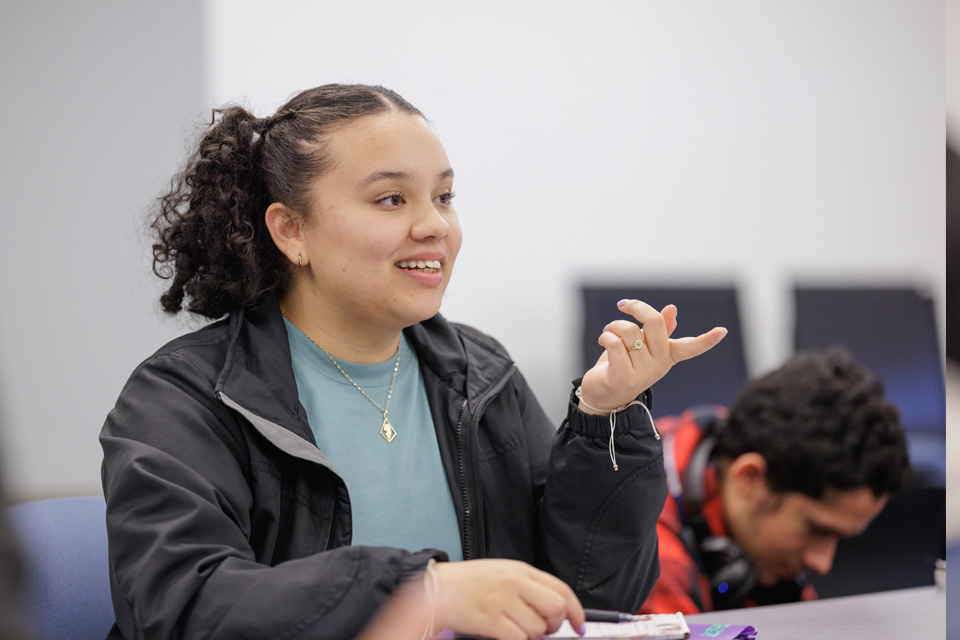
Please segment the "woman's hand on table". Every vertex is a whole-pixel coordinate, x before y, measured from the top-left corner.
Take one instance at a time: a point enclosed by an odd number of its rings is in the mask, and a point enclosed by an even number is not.
[[[552,575],[519,561],[498,559],[481,559],[454,563],[437,563],[435,567],[439,584],[439,599],[436,612],[436,629],[446,628],[462,634],[473,634],[503,640],[538,638],[557,630],[566,618],[574,629],[580,629],[585,622],[584,611],[572,589],[565,583]]]

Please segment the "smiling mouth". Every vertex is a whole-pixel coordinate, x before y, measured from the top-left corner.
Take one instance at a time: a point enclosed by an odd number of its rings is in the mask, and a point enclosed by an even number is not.
[[[401,269],[418,271],[424,273],[435,273],[439,271],[441,267],[440,262],[436,260],[422,260],[420,261],[400,261],[394,264]]]

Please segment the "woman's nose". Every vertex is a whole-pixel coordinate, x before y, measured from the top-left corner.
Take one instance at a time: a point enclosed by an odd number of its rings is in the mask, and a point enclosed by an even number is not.
[[[427,203],[415,208],[415,218],[412,228],[412,234],[414,238],[419,239],[434,237],[442,239],[446,237],[450,232],[450,225],[446,218],[435,203],[432,200]]]

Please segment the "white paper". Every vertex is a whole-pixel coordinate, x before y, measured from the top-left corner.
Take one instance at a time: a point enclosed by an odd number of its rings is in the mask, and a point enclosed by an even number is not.
[[[689,628],[680,612],[675,614],[654,614],[637,616],[637,620],[629,622],[611,623],[586,622],[586,633],[582,636],[575,632],[569,623],[565,621],[556,633],[544,637],[556,639],[575,639],[579,638],[600,639],[611,639],[634,638],[646,640],[682,640],[690,636]]]

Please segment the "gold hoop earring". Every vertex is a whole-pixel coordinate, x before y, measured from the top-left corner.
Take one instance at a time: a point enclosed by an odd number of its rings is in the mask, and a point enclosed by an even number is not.
[[[300,254],[298,254],[298,262],[299,268],[303,269],[301,268],[303,267],[302,260],[302,255]]]

